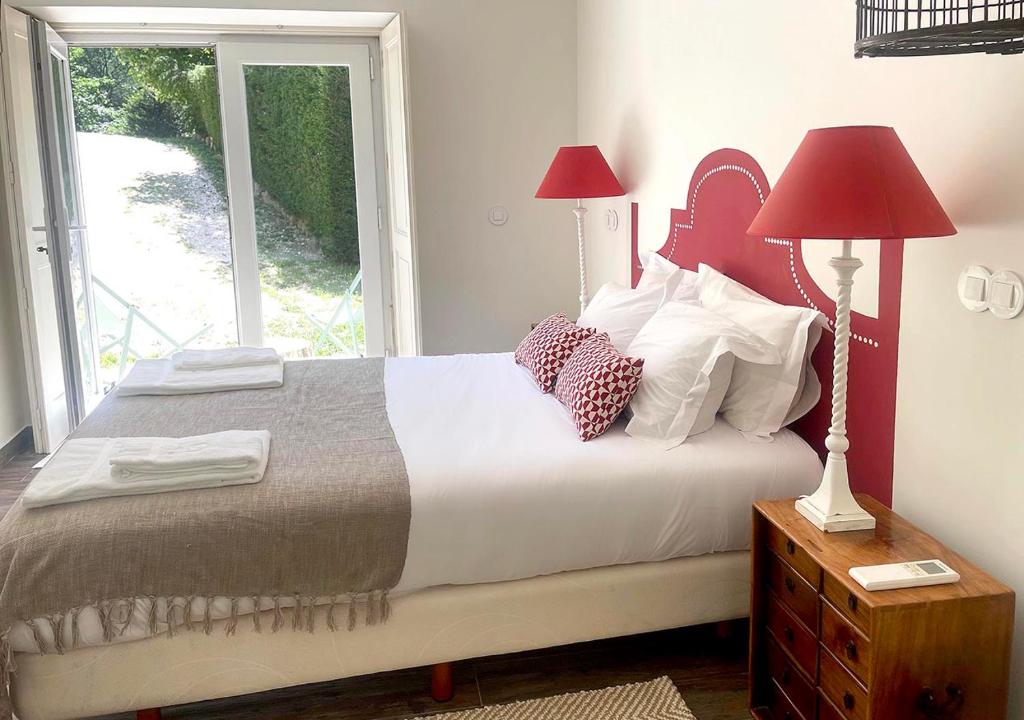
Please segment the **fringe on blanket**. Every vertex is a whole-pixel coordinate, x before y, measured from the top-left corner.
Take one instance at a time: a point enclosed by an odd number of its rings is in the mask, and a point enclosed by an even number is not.
[[[109,643],[127,631],[136,615],[136,604],[141,601],[146,602],[146,632],[150,637],[165,633],[168,638],[173,638],[176,632],[200,630],[211,635],[214,620],[211,613],[215,596],[161,596],[146,595],[118,600],[105,600],[76,607],[66,612],[25,620],[37,646],[38,654],[63,653],[81,647],[80,613],[88,608],[96,612],[101,625],[103,642]],[[281,597],[292,598],[292,631],[315,632],[317,608],[325,608],[327,629],[333,633],[339,629],[334,615],[337,606],[347,606],[347,631],[356,629],[359,607],[364,608],[364,624],[371,626],[386,622],[390,616],[390,604],[387,590],[375,590],[367,593],[352,593],[320,597],[295,594],[270,596],[274,607],[263,608],[263,596],[254,595],[229,597],[230,611],[224,626],[226,636],[235,636],[240,620],[239,602],[242,598],[253,603],[253,610],[250,614],[254,632],[263,632],[262,613],[274,613],[269,629],[276,634],[285,624]],[[8,629],[0,635],[0,707],[10,702],[9,687],[17,668]],[[197,599],[202,602],[201,616],[196,621],[193,605]],[[181,606],[180,623],[176,620]],[[44,632],[44,624],[49,633]]]

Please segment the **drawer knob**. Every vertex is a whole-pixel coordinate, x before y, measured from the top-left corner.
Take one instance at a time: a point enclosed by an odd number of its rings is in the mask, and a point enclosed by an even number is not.
[[[855,703],[855,699],[852,693],[845,691],[843,698],[843,704],[846,710],[851,710],[854,708]]]
[[[856,644],[854,640],[851,640],[846,643],[845,648],[846,653],[847,657],[851,660],[856,660],[858,653]]]
[[[946,718],[958,716],[964,704],[964,693],[963,688],[951,682],[946,688],[946,699],[940,703],[933,688],[925,687],[918,696],[917,705],[925,718]]]
[[[858,604],[857,598],[852,592],[848,596],[847,604],[849,609],[853,612],[856,612]]]
[[[784,668],[781,677],[782,683],[787,686],[791,680],[790,672],[788,668]]]
[[[791,627],[787,626],[783,630],[783,635],[787,642],[792,643],[794,639],[794,633]]]
[[[786,710],[783,715],[783,720],[793,720],[793,717],[791,712],[787,710]]]
[[[789,555],[795,554],[795,544],[793,540],[787,540],[786,545],[786,550]]]
[[[784,585],[788,592],[793,593],[795,592],[795,583],[792,578],[787,576],[784,581]]]

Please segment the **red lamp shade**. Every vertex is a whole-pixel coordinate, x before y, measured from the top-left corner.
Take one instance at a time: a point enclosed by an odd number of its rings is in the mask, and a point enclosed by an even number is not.
[[[782,238],[883,239],[949,236],[957,232],[893,129],[889,127],[859,126],[816,129],[808,132],[748,230],[751,235]]]
[[[535,195],[536,198],[569,199],[594,198],[620,196],[626,194],[597,146],[564,146],[559,149]]]

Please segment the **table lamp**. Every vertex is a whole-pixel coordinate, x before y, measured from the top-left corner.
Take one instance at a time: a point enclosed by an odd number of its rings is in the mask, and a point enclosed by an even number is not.
[[[836,304],[831,425],[825,443],[828,451],[822,483],[812,495],[797,500],[796,509],[821,531],[830,532],[875,528],[875,519],[860,507],[850,491],[845,454],[849,444],[846,433],[846,406],[848,375],[851,295],[854,274],[863,263],[852,255],[852,239],[879,239],[882,243],[894,239],[948,236],[957,232],[892,127],[859,126],[816,129],[809,131],[747,231],[751,235],[774,238],[842,239],[842,256],[832,258],[829,263],[839,277]]]
[[[584,219],[586,211],[582,204],[582,199],[622,196],[625,192],[597,146],[563,146],[558,151],[534,197],[552,199],[576,199],[577,205],[573,210],[577,221],[580,280],[580,304],[582,313],[589,301],[587,286],[585,252]]]

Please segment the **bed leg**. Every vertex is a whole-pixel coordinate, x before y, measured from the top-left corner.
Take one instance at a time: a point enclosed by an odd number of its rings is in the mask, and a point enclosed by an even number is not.
[[[161,709],[159,708],[138,710],[136,714],[136,720],[161,720]]]
[[[437,702],[446,702],[452,699],[454,693],[453,688],[453,668],[451,662],[446,662],[432,665],[431,688],[431,697]]]
[[[737,622],[733,620],[728,621],[721,621],[715,624],[715,635],[720,640],[726,641],[734,639],[737,634]]]

